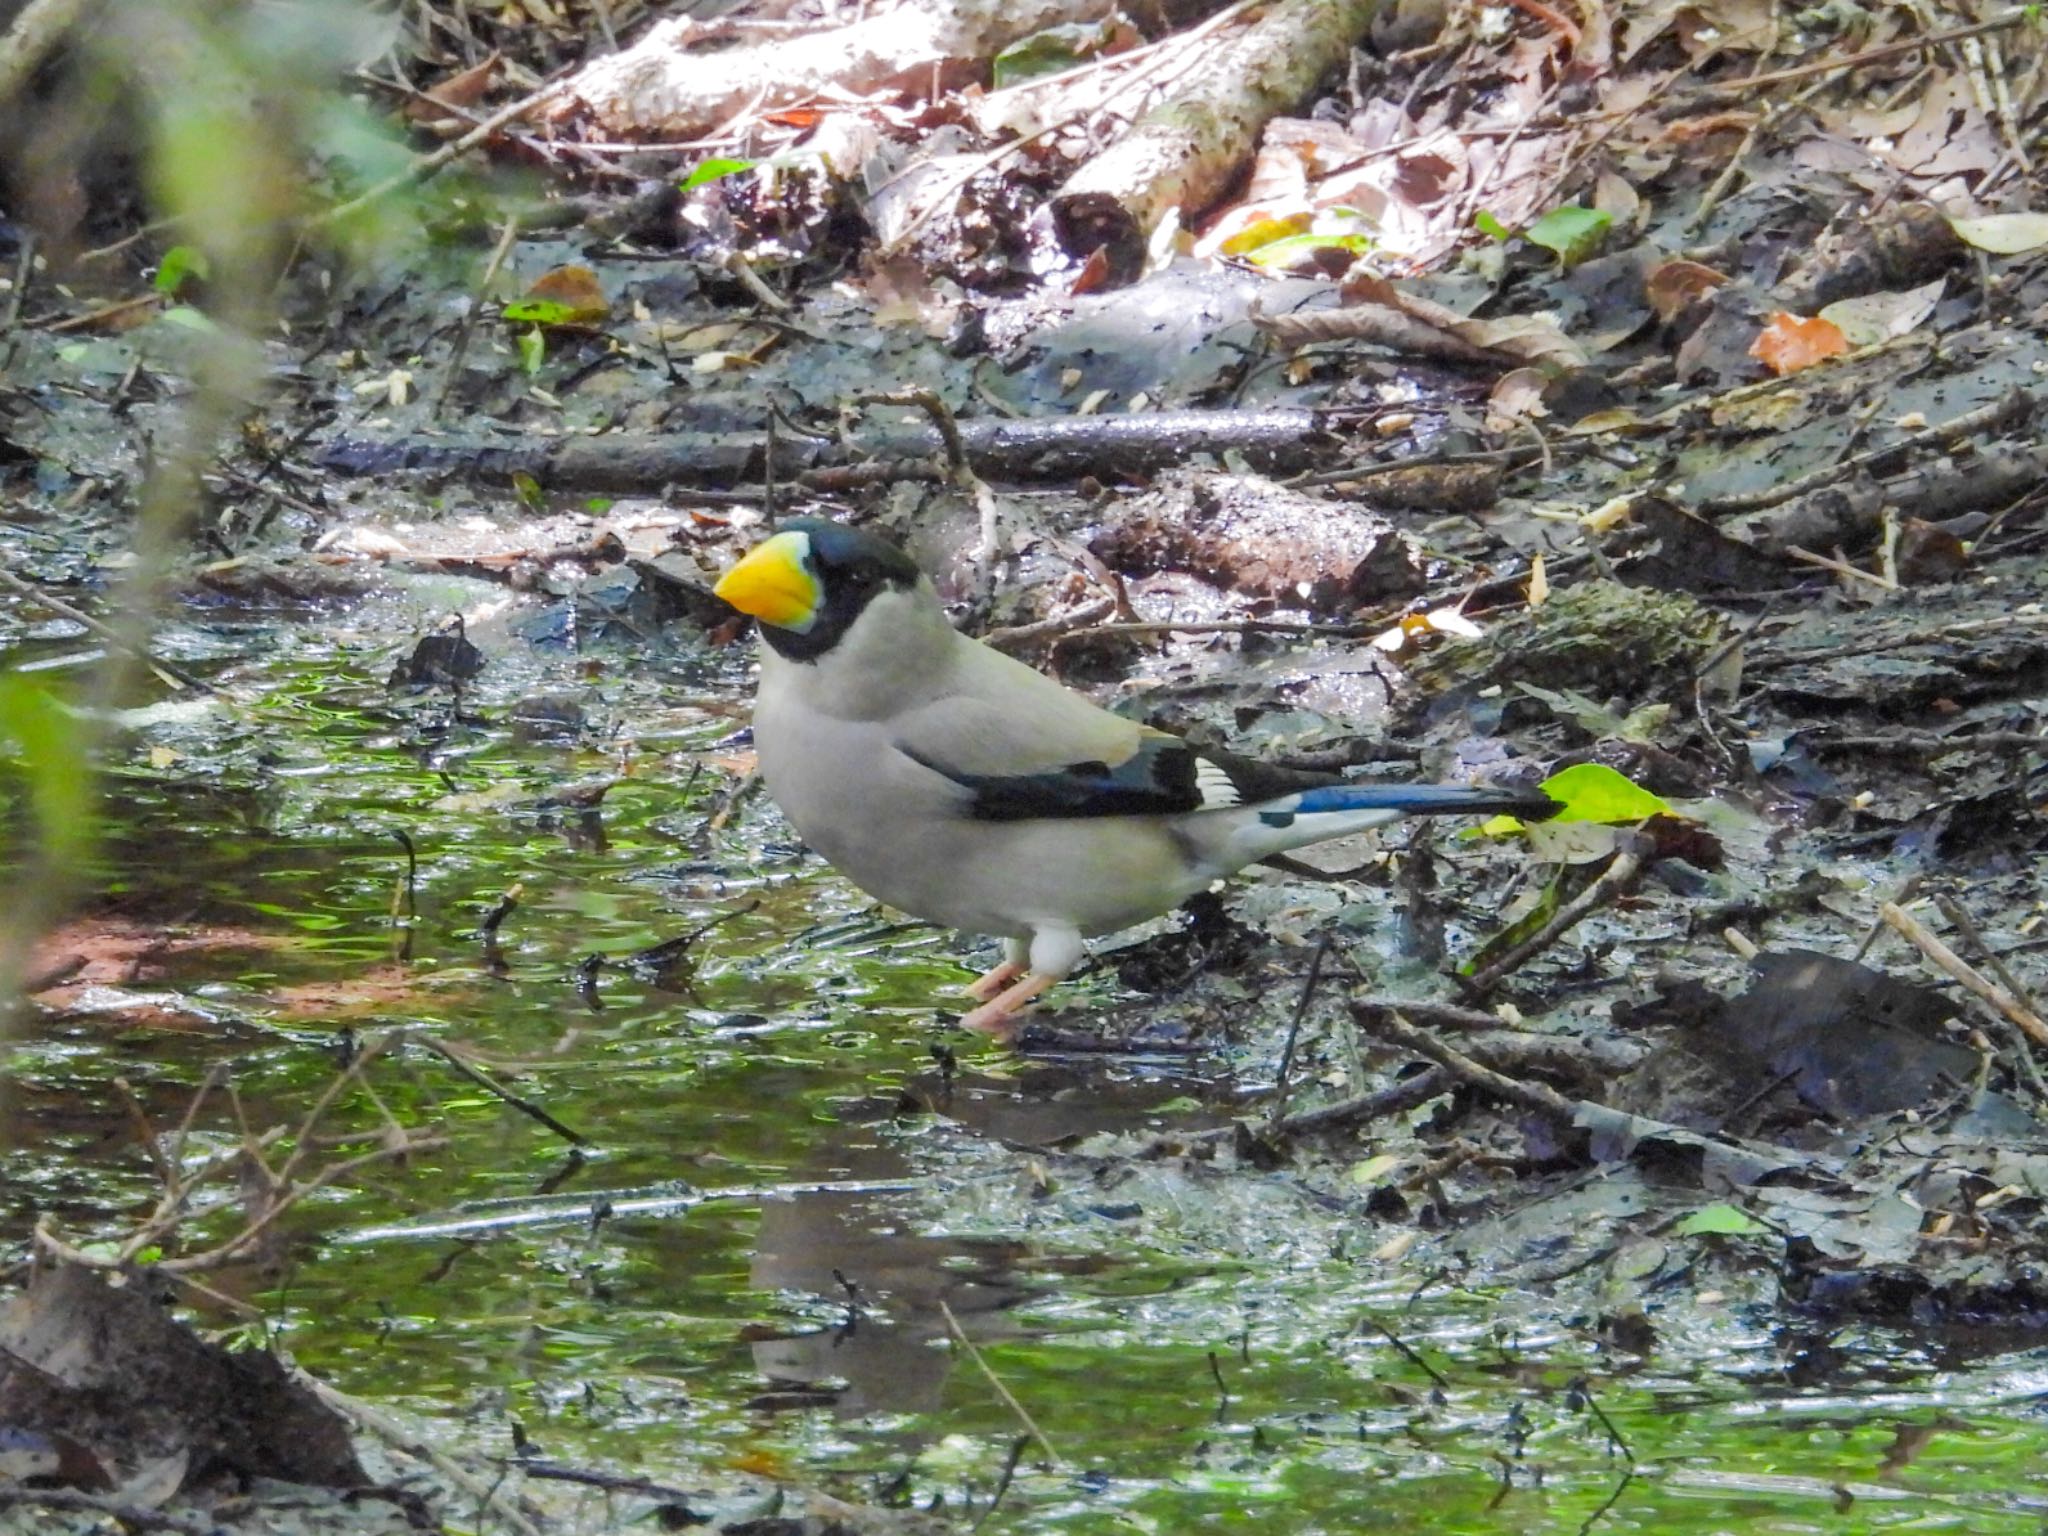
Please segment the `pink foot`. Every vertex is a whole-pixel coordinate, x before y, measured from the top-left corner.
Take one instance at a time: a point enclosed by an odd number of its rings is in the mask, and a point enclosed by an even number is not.
[[[1056,984],[1060,977],[1044,974],[1032,974],[1017,982],[960,1019],[961,1027],[987,1032],[1004,1041],[1012,1038],[1016,1030],[1015,1017],[1033,1000]]]
[[[1025,966],[1009,961],[1005,961],[984,974],[965,989],[966,994],[978,1001],[985,1002],[994,997],[1025,973]]]

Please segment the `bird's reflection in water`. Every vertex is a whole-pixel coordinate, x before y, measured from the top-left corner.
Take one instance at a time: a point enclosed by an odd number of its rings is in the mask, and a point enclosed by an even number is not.
[[[845,1305],[838,1324],[754,1340],[753,1361],[770,1388],[763,1406],[831,1405],[840,1416],[929,1412],[939,1407],[948,1375],[958,1362],[941,1302],[969,1340],[982,1347],[1025,1333],[1010,1309],[1046,1288],[1052,1276],[1098,1269],[1106,1262],[1095,1256],[1048,1256],[1014,1239],[920,1235],[915,1198],[899,1194],[820,1192],[764,1203],[749,1277],[758,1290],[834,1298]],[[873,1108],[876,1119],[925,1105],[976,1133],[1011,1146],[1046,1147],[1102,1131],[1139,1129],[1157,1122],[1148,1107],[1187,1092],[1187,1084],[1150,1077],[1135,1081],[1079,1083],[1076,1073],[1056,1068],[1031,1070],[1016,1079],[969,1075],[943,1080],[936,1073],[908,1084],[901,1101]],[[901,1146],[876,1125],[853,1124],[798,1174],[844,1181],[895,1181],[919,1176]]]
[[[951,1334],[939,1304],[950,1310],[968,1337],[980,1345],[1019,1333],[1006,1311],[1031,1293],[1014,1272],[1029,1250],[1023,1243],[994,1239],[922,1237],[906,1231],[888,1195],[807,1194],[764,1205],[750,1279],[757,1288],[844,1299],[844,1313],[837,1325],[753,1341],[754,1366],[784,1402],[829,1402],[840,1415],[927,1412],[938,1407],[955,1352],[941,1344]],[[901,1177],[906,1165],[880,1148],[882,1154],[856,1162],[854,1177]]]

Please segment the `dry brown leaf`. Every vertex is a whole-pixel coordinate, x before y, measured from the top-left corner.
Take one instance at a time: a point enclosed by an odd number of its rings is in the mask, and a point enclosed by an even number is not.
[[[1736,51],[1757,52],[1775,37],[1778,25],[1774,0],[1691,0],[1675,14],[1675,30],[1681,45],[1695,61],[1714,54]]]
[[[1488,398],[1485,425],[1489,432],[1504,433],[1548,414],[1542,402],[1547,379],[1540,369],[1522,366],[1504,374],[1495,384]]]
[[[1957,179],[1956,194],[1966,198],[1976,180],[2001,161],[2005,151],[1996,127],[1980,107],[1967,80],[1961,74],[1938,75],[1921,97],[1920,112],[1913,125],[1900,135],[1888,158],[1891,164],[1921,184],[1919,190],[1933,201],[1946,201],[1932,196],[1937,184]]]
[[[502,57],[501,53],[494,51],[477,64],[449,76],[427,90],[422,98],[408,101],[403,114],[410,121],[420,124],[458,123],[467,128],[468,120],[464,113],[441,110],[445,108],[467,109],[481,100],[495,84]]]
[[[1633,226],[1643,207],[1642,198],[1632,183],[1609,169],[1600,173],[1595,184],[1592,205],[1596,210],[1609,214],[1617,228],[1625,229]]]
[[[1449,328],[1453,335],[1478,347],[1522,362],[1571,369],[1583,368],[1588,360],[1582,347],[1563,333],[1554,320],[1546,315],[1520,315],[1491,320],[1465,320]]]
[[[1699,263],[1680,259],[1665,262],[1652,272],[1646,285],[1646,297],[1662,322],[1668,324],[1730,280],[1727,276]]]
[[[563,319],[554,323],[572,325],[588,325],[602,322],[610,314],[610,305],[596,273],[590,267],[574,264],[557,267],[541,275],[530,287],[524,297],[531,302],[563,305],[566,312]]]

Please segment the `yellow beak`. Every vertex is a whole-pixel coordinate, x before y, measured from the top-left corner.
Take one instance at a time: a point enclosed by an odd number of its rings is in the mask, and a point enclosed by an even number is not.
[[[769,538],[728,571],[714,587],[714,595],[765,624],[801,632],[810,629],[824,599],[818,581],[805,566],[809,543],[807,534],[787,531]]]

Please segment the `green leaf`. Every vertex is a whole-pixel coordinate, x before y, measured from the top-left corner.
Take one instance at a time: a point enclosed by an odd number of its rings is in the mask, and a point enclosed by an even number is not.
[[[1679,1221],[1672,1230],[1678,1236],[1721,1235],[1747,1235],[1765,1232],[1769,1229],[1732,1204],[1720,1203],[1699,1209]]]
[[[555,300],[530,298],[509,301],[502,306],[501,318],[509,323],[530,323],[537,326],[559,326],[569,324],[581,318],[581,311],[574,305]]]
[[[1668,801],[1640,787],[1612,768],[1596,763],[1583,763],[1571,766],[1543,781],[1539,787],[1562,807],[1552,821],[1614,824],[1638,822],[1656,815],[1676,815]]]
[[[545,361],[546,353],[546,338],[540,327],[536,325],[517,336],[516,343],[522,369],[529,376],[537,374]]]
[[[210,264],[204,252],[193,246],[177,245],[166,251],[158,267],[154,280],[154,286],[158,292],[170,296],[177,295],[187,282],[196,279],[204,282],[210,275]]]
[[[1524,233],[1532,243],[1555,252],[1565,268],[1576,265],[1597,251],[1613,223],[1613,215],[1605,211],[1568,204],[1548,212]]]
[[[1472,976],[1540,931],[1551,919],[1567,897],[1566,881],[1571,877],[1568,867],[1561,865],[1528,909],[1503,928],[1494,933],[1469,957],[1457,967],[1459,975]]]
[[[1479,232],[1495,240],[1504,242],[1513,238],[1514,232],[1492,213],[1482,210],[1475,215],[1474,223]]]
[[[679,185],[679,189],[685,193],[712,182],[755,169],[761,162],[755,160],[732,158],[711,158],[699,163]]]
[[[35,833],[53,868],[67,870],[82,854],[91,838],[93,811],[92,776],[83,737],[77,718],[47,689],[15,673],[0,673],[0,755],[0,764],[10,755],[22,778]]]

